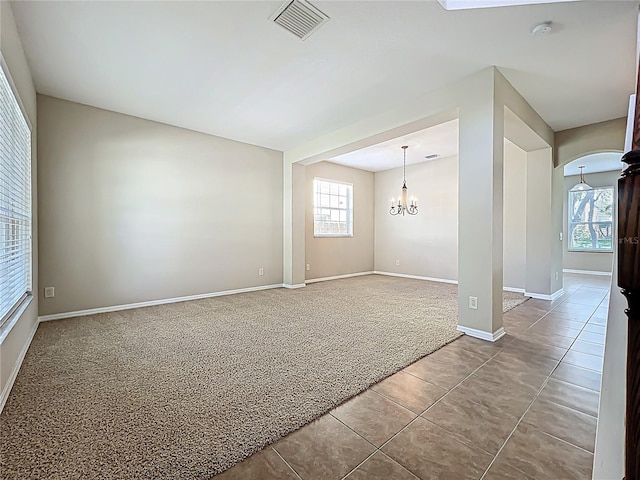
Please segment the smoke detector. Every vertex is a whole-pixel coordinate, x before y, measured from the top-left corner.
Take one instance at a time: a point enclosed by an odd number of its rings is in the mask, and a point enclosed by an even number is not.
[[[274,22],[282,27],[302,40],[305,40],[323,24],[330,18],[314,6],[305,0],[288,0],[269,18]]]
[[[537,25],[533,27],[531,31],[531,35],[536,36],[544,36],[549,34],[552,30],[552,22],[548,21],[549,22],[544,22]]]

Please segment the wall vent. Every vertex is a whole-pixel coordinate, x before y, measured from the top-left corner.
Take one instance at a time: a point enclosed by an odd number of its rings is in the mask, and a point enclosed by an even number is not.
[[[287,0],[270,19],[299,38],[305,40],[323,24],[329,20],[329,17],[305,0]]]
[[[426,157],[424,158],[428,160],[434,159],[439,157],[440,155],[436,153],[435,153],[424,156]]]

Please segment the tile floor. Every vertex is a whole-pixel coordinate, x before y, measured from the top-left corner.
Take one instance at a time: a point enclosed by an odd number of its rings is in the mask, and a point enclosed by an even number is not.
[[[494,344],[464,336],[379,383],[308,425],[291,434],[218,476],[222,480],[302,479],[306,480],[447,479],[591,479],[610,277],[565,275],[565,295],[554,302],[530,300],[505,314],[504,323],[508,335]]]

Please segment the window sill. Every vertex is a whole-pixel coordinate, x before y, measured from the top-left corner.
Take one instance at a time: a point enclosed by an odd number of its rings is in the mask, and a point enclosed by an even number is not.
[[[353,238],[353,235],[314,235],[314,238]]]
[[[25,312],[29,306],[33,299],[33,295],[31,294],[24,299],[20,305],[0,329],[0,346],[9,334],[12,329]]]
[[[571,253],[609,253],[609,254],[613,253],[613,250],[578,250],[568,249],[568,252]]]

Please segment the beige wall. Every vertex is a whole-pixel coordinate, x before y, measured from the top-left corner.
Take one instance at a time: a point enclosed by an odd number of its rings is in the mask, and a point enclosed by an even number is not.
[[[284,286],[288,288],[297,288],[305,286],[305,237],[306,233],[304,228],[306,212],[306,187],[305,166],[298,164],[292,164],[284,159],[283,163],[284,177],[284,194],[283,213],[284,218],[283,239],[283,278]]]
[[[44,315],[282,283],[282,198],[283,186],[283,153],[44,96],[38,96],[40,160],[39,194],[40,218],[40,293],[45,285],[56,287],[55,299],[41,299],[40,314]],[[264,276],[258,276],[258,268],[264,268]]]
[[[32,269],[34,290],[38,284],[38,245],[37,238],[38,234],[37,187],[37,127],[36,94],[9,2],[0,1],[0,50],[32,128],[32,234],[33,238],[32,245],[33,256]],[[21,316],[7,325],[6,330],[0,333],[0,405],[0,409],[9,392],[9,388],[34,331],[37,326],[38,302],[36,294]]]
[[[512,288],[525,289],[526,271],[526,218],[527,214],[526,191],[526,178],[527,156],[526,152],[509,141],[505,139],[504,148],[504,210],[503,237],[504,259],[503,270],[504,286]]]
[[[419,214],[415,216],[393,216],[389,214],[390,202],[392,197],[398,198],[402,185],[402,167],[375,173],[375,270],[379,271],[450,280],[457,280],[458,222],[458,158],[453,156],[407,166],[407,184],[409,195],[418,197]]]
[[[555,166],[562,166],[582,156],[593,153],[616,151],[622,152],[624,148],[627,118],[621,118],[575,128],[556,132],[555,137],[554,160]]]
[[[306,280],[355,273],[373,271],[374,263],[374,174],[366,171],[325,162],[320,162],[305,167],[306,172],[305,233],[305,263],[310,265],[310,270],[306,272]],[[313,179],[316,177],[353,184],[354,205],[353,224],[353,237],[341,238],[313,238]]]
[[[376,210],[375,219],[375,270],[379,271],[456,281],[458,277],[458,157],[449,157],[408,166],[407,181],[410,195],[415,195],[419,200],[419,215],[412,217],[396,218],[387,213],[391,196],[398,197],[402,178],[402,168],[375,173]],[[525,289],[526,252],[526,153],[509,141],[505,141],[504,240],[504,286]]]
[[[579,182],[579,176],[569,176],[564,178],[563,187],[563,230],[566,234],[563,243],[563,251],[564,255],[563,268],[567,269],[593,271],[610,273],[612,270],[613,252],[569,252],[568,247],[569,234],[568,227],[568,192],[573,186]],[[594,173],[585,175],[585,181],[593,187],[614,186],[614,205],[617,205],[617,181],[620,176],[620,171],[611,171],[609,172]]]

